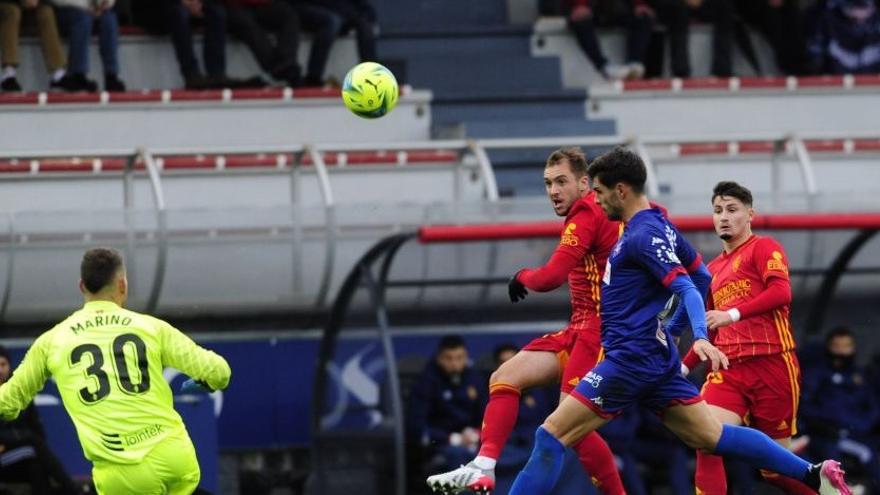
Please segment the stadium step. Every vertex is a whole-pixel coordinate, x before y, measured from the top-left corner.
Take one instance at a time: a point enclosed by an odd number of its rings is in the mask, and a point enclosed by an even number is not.
[[[507,93],[520,94],[524,91],[533,90],[562,89],[558,61],[554,59],[535,59],[526,54],[510,56],[497,56],[490,59],[479,55],[460,54],[425,58],[409,58],[407,62],[408,82],[416,87],[431,87],[438,98],[479,94],[490,94]],[[497,70],[500,68],[509,68],[512,70]]]
[[[508,20],[506,0],[417,0],[378,0],[374,4],[383,28],[387,30],[400,29],[412,30],[424,27],[434,29],[441,26],[457,27],[466,26],[478,26],[506,24]]]
[[[585,118],[585,93],[581,91],[573,92],[550,93],[529,98],[519,95],[516,101],[500,101],[488,98],[452,99],[435,101],[432,107],[432,117],[434,125],[445,125],[467,121],[486,119],[508,120],[515,119],[556,118]]]
[[[451,53],[474,54],[478,53],[483,56],[512,55],[521,55],[529,53],[530,41],[530,29],[517,29],[512,31],[505,31],[492,35],[480,31],[474,32],[452,32],[446,31],[434,33],[392,34],[383,33],[383,37],[379,42],[379,52],[383,58],[392,58],[424,56],[441,56]]]
[[[482,138],[501,138],[524,137],[557,136],[608,135],[614,134],[616,130],[614,121],[605,119],[587,120],[580,118],[569,118],[565,119],[520,119],[498,120],[473,120],[464,122],[467,137]]]

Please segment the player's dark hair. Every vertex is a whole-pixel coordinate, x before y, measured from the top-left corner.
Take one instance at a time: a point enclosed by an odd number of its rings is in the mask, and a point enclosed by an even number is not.
[[[854,338],[854,334],[848,327],[842,326],[837,327],[833,328],[827,333],[825,341],[826,345],[830,344],[833,339],[840,337],[847,337]]]
[[[458,335],[448,335],[443,337],[442,337],[438,344],[437,352],[444,352],[442,351],[457,349],[465,347],[465,343],[462,337]]]
[[[546,162],[545,168],[558,165],[563,162],[567,161],[576,178],[580,178],[587,174],[587,164],[585,154],[581,148],[576,146],[558,149],[550,154]]]
[[[746,206],[751,207],[753,204],[753,197],[751,191],[747,188],[733,181],[722,181],[717,183],[713,190],[713,194],[711,200],[712,204],[717,197],[730,197],[735,198],[742,202]]]
[[[495,363],[499,363],[501,354],[506,352],[511,351],[515,353],[519,351],[518,347],[512,343],[503,343],[496,346],[493,351],[493,359]]]
[[[94,294],[100,291],[113,281],[115,274],[123,267],[123,261],[121,256],[115,249],[101,247],[90,249],[85,252],[81,264],[81,278],[87,291]]]
[[[588,169],[588,174],[591,179],[600,181],[604,185],[610,188],[621,182],[627,184],[638,194],[643,193],[647,177],[647,171],[644,163],[639,155],[622,147],[615,147],[614,149],[599,156],[593,160]]]

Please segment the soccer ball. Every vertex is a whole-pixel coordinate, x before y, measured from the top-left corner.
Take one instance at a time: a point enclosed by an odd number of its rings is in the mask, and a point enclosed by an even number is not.
[[[342,88],[342,96],[345,106],[356,115],[363,118],[373,119],[381,117],[390,112],[396,105],[399,93],[398,84],[392,72],[382,65],[374,62],[364,62],[355,66],[346,74]]]

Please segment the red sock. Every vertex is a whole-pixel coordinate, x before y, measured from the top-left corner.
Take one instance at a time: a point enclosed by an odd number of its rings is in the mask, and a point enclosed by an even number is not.
[[[481,447],[478,455],[496,459],[500,457],[501,451],[516,423],[519,411],[520,391],[517,387],[502,383],[497,383],[490,386],[489,400],[484,412],[481,435]]]
[[[606,442],[597,432],[593,431],[584,437],[572,447],[578,455],[581,464],[591,477],[593,483],[603,495],[626,495],[619,475],[614,457]]]
[[[761,470],[761,475],[766,482],[779,488],[789,495],[812,495],[816,492],[803,483],[797,480],[783,476],[777,473]]]
[[[697,450],[696,476],[695,477],[696,491],[697,495],[726,495],[727,491],[726,474],[722,457],[706,454]]]

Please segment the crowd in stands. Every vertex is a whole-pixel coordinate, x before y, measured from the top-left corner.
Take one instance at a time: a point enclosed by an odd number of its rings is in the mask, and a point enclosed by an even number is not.
[[[139,26],[154,34],[169,34],[186,89],[206,89],[236,87],[262,87],[275,83],[293,87],[326,85],[325,72],[332,45],[337,37],[351,30],[355,32],[361,60],[376,60],[376,43],[377,27],[375,11],[368,0],[0,0],[0,47],[1,53],[0,92],[18,92],[24,90],[18,76],[20,33],[35,24],[52,90],[96,92],[100,85],[88,77],[90,67],[89,50],[92,34],[97,34],[104,77],[102,89],[111,92],[126,90],[120,73],[119,54],[120,24]],[[268,81],[259,75],[243,79],[227,77],[226,64],[227,33],[241,40],[250,49],[261,68],[273,81]],[[312,46],[304,72],[296,55],[302,31],[312,33]],[[193,29],[204,29],[203,64],[200,68],[193,44]],[[62,45],[62,36],[67,40],[67,56]]]
[[[768,74],[770,68],[761,67],[747,29],[751,28],[762,35],[773,49],[777,72],[787,75],[880,73],[880,12],[875,0],[544,0],[545,12],[565,15],[570,29],[589,60],[606,79],[637,79],[660,76],[663,66],[664,38],[668,39],[671,73],[676,77],[691,77],[690,57],[688,51],[688,33],[693,20],[709,24],[712,30],[712,50],[711,75],[719,77],[734,76],[732,50],[739,49],[757,74]],[[625,60],[612,64],[604,54],[596,33],[596,27],[625,27],[627,34]],[[659,50],[651,50],[651,43],[658,45]],[[661,34],[657,29],[658,25],[664,27]]]
[[[797,435],[791,447],[797,454],[813,462],[828,458],[842,459],[849,475],[862,484],[867,493],[880,493],[880,355],[876,356],[869,366],[861,366],[856,359],[857,339],[849,328],[839,327],[828,332],[824,340],[800,346],[798,353],[803,372]],[[491,366],[474,365],[469,357],[465,341],[459,336],[450,335],[441,339],[436,352],[407,394],[407,428],[411,473],[429,473],[458,467],[472,459],[479,446],[479,434],[489,373],[515,354],[519,348],[504,344],[496,348]],[[627,493],[638,494],[652,493],[652,487],[668,486],[672,493],[693,493],[694,453],[673,437],[651,411],[632,408],[599,430],[614,453]],[[535,430],[556,405],[559,390],[549,387],[523,392],[517,425],[499,460],[498,476],[514,475],[528,459]],[[730,493],[753,493],[761,478],[747,466],[727,462]],[[690,378],[700,385],[706,374],[691,372]],[[410,490],[416,490],[425,478],[416,475]]]

